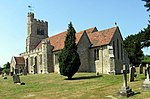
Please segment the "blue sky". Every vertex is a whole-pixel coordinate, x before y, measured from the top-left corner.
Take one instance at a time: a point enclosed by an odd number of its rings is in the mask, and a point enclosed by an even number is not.
[[[26,37],[27,31],[27,14],[29,10],[27,6],[32,4],[34,10],[35,16],[35,18],[40,19],[42,19],[48,21],[49,25],[49,36],[51,36],[66,30],[69,22],[72,21],[73,24],[77,32],[78,31],[83,30],[88,28],[95,27],[95,26],[100,30],[101,30],[115,26],[114,24],[116,21],[124,38],[132,34],[138,33],[139,31],[147,26],[148,22],[147,20],[149,19],[148,14],[149,14],[144,6],[145,2],[143,2],[140,0],[1,0],[0,3],[0,30],[1,28],[0,35],[0,66],[1,66],[8,61],[10,62],[12,56],[16,56],[20,53],[25,52]],[[150,53],[150,48],[146,48],[145,47],[144,52],[146,54]]]

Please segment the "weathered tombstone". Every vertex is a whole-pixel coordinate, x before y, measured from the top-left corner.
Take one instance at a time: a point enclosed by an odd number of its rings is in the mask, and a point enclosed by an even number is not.
[[[17,69],[15,69],[14,74],[19,74],[19,70]]]
[[[144,81],[142,86],[144,91],[150,91],[150,76],[149,78],[150,74],[150,67],[147,63],[146,66],[147,71],[146,69],[147,72],[146,73],[146,77],[145,81]]]
[[[139,73],[142,74],[143,74],[143,67],[141,63],[139,66]]]
[[[7,78],[4,73],[2,73],[2,77],[3,79],[7,79]]]
[[[124,96],[128,97],[134,95],[134,91],[133,93],[132,89],[129,88],[129,86],[127,86],[127,70],[125,69],[122,70],[123,76],[123,85],[118,93],[120,96]],[[124,67],[125,67],[125,66],[124,65]]]
[[[2,77],[3,79],[4,75],[2,72]]]
[[[23,71],[24,76],[25,75],[27,75],[27,70],[25,68]]]
[[[13,78],[14,83],[21,83],[20,80],[20,79],[19,75],[15,74],[14,73]]]
[[[133,66],[131,66],[129,72],[129,80],[130,82],[134,81],[135,71],[135,67]]]
[[[13,72],[11,72],[11,76],[13,76]]]

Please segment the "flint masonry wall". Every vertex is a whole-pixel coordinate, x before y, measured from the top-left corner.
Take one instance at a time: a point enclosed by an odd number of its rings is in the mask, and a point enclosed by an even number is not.
[[[125,52],[124,54],[123,41],[122,36],[121,35],[119,30],[118,32],[118,28],[116,32],[114,35],[110,44],[111,45],[113,46],[114,54],[115,58],[114,62],[115,60],[115,69],[116,73],[121,73],[122,68],[123,70],[123,65],[125,62],[128,63],[128,60],[124,58]]]
[[[81,37],[79,42],[78,43],[77,47],[78,47],[77,51],[79,55],[81,63],[80,67],[78,71],[79,72],[89,72],[90,71],[89,66],[89,60],[90,62],[89,57],[89,50],[90,42],[88,38],[86,33],[83,33],[82,37]]]

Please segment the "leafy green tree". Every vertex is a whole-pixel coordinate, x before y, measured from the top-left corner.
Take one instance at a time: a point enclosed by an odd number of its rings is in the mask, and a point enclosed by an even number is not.
[[[8,74],[9,74],[10,70],[10,63],[8,62],[2,66],[4,67],[2,71],[2,72]]]
[[[143,51],[141,49],[144,47],[149,47],[150,45],[150,25],[147,26],[147,27],[142,30],[138,34],[127,36],[129,37],[125,38],[124,43],[124,47],[128,53],[129,57],[131,63],[135,65],[140,63],[142,59],[144,56]],[[144,5],[147,9],[147,11],[150,11],[150,0],[141,0],[144,1],[147,3]]]
[[[150,0],[141,0],[146,2],[146,4],[144,5],[147,9],[148,12],[150,9]]]
[[[68,77],[68,79],[72,79],[72,77],[78,70],[81,63],[80,60],[79,56],[77,52],[77,46],[75,42],[76,38],[75,36],[76,32],[71,22],[70,23],[68,26],[66,38],[64,44],[65,44],[64,47],[59,54],[59,60],[58,58],[60,70],[60,74]]]
[[[143,31],[145,34],[145,42],[143,44],[144,47],[149,47],[150,45],[150,25],[148,25],[148,27],[143,30],[145,31]],[[144,5],[147,9],[147,11],[150,11],[150,0],[141,0],[144,1],[147,3]],[[150,15],[149,14],[149,16],[150,16]],[[150,21],[149,20],[149,22],[150,22]]]
[[[2,74],[2,72],[3,68],[1,66],[0,68],[0,74]]]
[[[140,39],[139,34],[134,34],[136,35],[131,35],[126,38],[125,39],[123,42],[125,50],[129,53],[128,54],[130,61],[133,65],[137,65],[140,64],[142,59],[144,55],[142,50],[140,49],[142,49],[141,46],[141,39],[140,41],[139,37]]]

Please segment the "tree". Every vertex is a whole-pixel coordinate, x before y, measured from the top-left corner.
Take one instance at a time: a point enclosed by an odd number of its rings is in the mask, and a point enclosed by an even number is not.
[[[148,25],[148,27],[144,29],[145,37],[145,42],[143,42],[143,46],[145,47],[149,47],[150,45],[150,25]],[[147,9],[147,11],[150,11],[150,0],[141,0],[144,1],[147,3],[144,5]],[[150,15],[149,14],[149,16],[150,16]],[[150,22],[150,21],[149,20],[149,22]]]
[[[2,71],[3,69],[0,65],[0,74],[2,74]]]
[[[144,5],[147,9],[148,12],[150,9],[150,0],[141,0],[146,2],[146,4]]]
[[[59,54],[59,58],[58,60],[59,62],[60,74],[68,77],[68,79],[72,79],[72,77],[78,70],[81,63],[80,60],[79,56],[77,52],[77,46],[75,42],[76,38],[75,36],[76,32],[71,22],[70,23],[68,26],[68,28],[65,41],[64,44],[65,44],[63,49],[61,50]]]
[[[144,55],[142,50],[140,49],[142,49],[141,46],[141,39],[142,38],[141,34],[139,33],[140,34],[131,35],[126,38],[125,39],[123,42],[125,50],[129,53],[128,54],[130,61],[133,65],[137,65],[140,64]],[[140,39],[140,35],[141,37]]]
[[[131,63],[135,65],[140,63],[144,55],[142,50],[140,50],[144,47],[149,47],[150,45],[150,25],[147,26],[147,27],[142,30],[137,34],[128,36],[124,41],[124,47],[128,53],[129,57]],[[141,0],[144,1],[147,3],[144,5],[147,9],[147,11],[150,11],[150,0]]]
[[[10,70],[10,63],[8,62],[2,66],[4,67],[2,71],[2,72],[8,74],[9,74]]]

